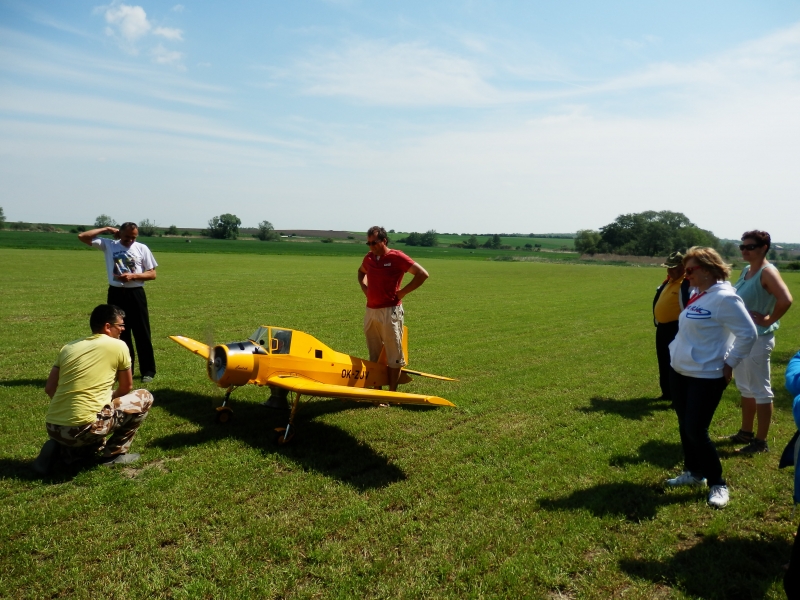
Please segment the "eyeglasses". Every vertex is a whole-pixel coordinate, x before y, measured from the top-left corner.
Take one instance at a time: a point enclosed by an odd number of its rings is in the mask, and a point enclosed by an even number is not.
[[[375,246],[381,243],[381,241],[368,241],[367,240],[366,245],[371,246],[369,247]]]
[[[688,277],[688,275],[692,275],[697,269],[702,269],[703,267],[698,265],[698,266],[689,267],[685,268],[685,273]]]
[[[755,250],[755,249],[764,245],[763,243],[752,243],[750,244],[740,244],[739,247],[740,251],[745,251],[743,250],[751,251]]]
[[[125,324],[123,323],[109,323],[109,325],[116,327],[119,329],[125,329]]]

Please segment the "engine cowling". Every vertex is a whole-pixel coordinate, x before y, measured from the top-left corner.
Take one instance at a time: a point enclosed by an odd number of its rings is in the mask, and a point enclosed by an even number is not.
[[[254,379],[258,368],[254,355],[266,353],[264,349],[250,341],[244,341],[215,346],[207,365],[207,369],[210,379],[220,387],[242,386]]]

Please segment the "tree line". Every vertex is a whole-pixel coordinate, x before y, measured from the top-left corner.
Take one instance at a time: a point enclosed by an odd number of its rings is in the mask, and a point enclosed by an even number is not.
[[[657,256],[666,255],[674,251],[683,251],[692,246],[708,246],[720,250],[720,240],[710,231],[702,229],[690,221],[684,214],[670,211],[647,211],[640,213],[621,214],[612,222],[596,230],[583,229],[577,232],[575,240],[575,249],[582,254],[613,254],[647,256]]]

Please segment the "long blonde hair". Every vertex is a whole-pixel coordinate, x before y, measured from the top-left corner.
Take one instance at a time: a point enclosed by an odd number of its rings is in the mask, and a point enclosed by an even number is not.
[[[719,280],[727,280],[731,272],[731,265],[725,263],[722,258],[716,250],[710,247],[693,246],[687,251],[682,260],[684,267],[689,259],[693,259],[712,274]]]

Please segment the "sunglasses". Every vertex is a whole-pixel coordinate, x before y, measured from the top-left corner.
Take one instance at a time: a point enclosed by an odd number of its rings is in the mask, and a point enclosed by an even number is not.
[[[755,250],[755,249],[764,245],[763,243],[752,243],[750,244],[740,244],[739,247],[740,251],[745,251],[743,250],[751,251]]]
[[[366,245],[371,247],[374,246],[375,246],[381,243],[381,241],[368,241],[367,240]]]
[[[119,329],[125,329],[125,327],[124,323],[109,323],[109,325],[116,327]]]
[[[685,268],[685,275],[691,275],[698,269],[704,268],[701,266],[692,266],[694,267],[689,267]]]

